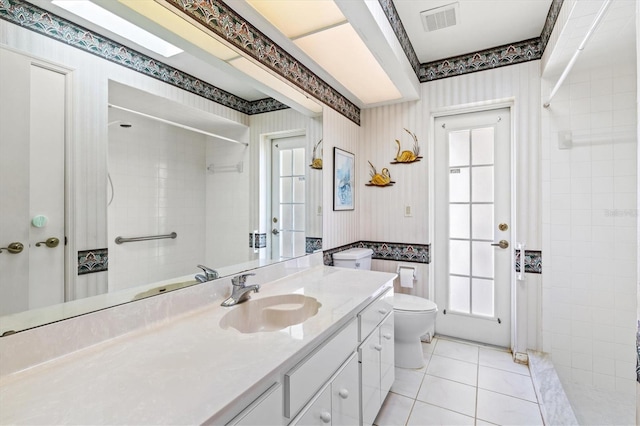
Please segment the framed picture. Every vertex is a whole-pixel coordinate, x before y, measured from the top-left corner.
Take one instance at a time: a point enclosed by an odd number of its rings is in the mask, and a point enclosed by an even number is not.
[[[354,167],[355,161],[354,154],[334,147],[334,174],[333,178],[334,182],[334,196],[333,211],[346,210],[354,210],[354,193],[355,189],[354,180]]]

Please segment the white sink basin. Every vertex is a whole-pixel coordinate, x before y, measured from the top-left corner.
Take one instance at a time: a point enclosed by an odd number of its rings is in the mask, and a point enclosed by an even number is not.
[[[233,328],[243,333],[249,333],[275,331],[300,323],[317,314],[318,310],[322,305],[314,298],[298,294],[286,294],[251,300],[238,305],[222,317],[219,325],[224,329]]]

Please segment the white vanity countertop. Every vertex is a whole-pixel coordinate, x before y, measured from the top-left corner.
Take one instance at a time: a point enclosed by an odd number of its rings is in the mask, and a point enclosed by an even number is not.
[[[221,410],[238,401],[262,379],[270,375],[305,346],[315,346],[392,284],[395,274],[319,266],[270,283],[263,283],[260,293],[252,293],[252,300],[279,294],[299,293],[316,298],[322,305],[318,313],[303,323],[280,331],[244,334],[232,329],[223,330],[218,324],[223,315],[233,308],[223,308],[217,304],[193,311],[155,326],[123,336],[18,373],[0,378],[0,424],[199,424],[205,422]],[[250,278],[246,284],[257,283]]]

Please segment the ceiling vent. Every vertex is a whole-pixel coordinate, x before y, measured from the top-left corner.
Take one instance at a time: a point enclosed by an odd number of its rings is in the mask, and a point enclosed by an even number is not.
[[[430,32],[456,25],[458,21],[459,7],[459,3],[455,2],[450,4],[420,12],[423,26],[426,32]]]

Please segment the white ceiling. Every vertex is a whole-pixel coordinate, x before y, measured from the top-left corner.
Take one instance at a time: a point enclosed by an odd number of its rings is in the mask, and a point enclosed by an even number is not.
[[[457,0],[459,9],[457,25],[430,32],[424,30],[420,16],[420,12],[457,2],[454,0],[395,0],[394,5],[420,62],[425,63],[470,53],[540,36],[551,4],[551,0]]]
[[[627,62],[633,63],[636,59],[635,32],[635,18],[636,0],[614,0],[610,4],[601,22],[597,27],[578,57],[572,70],[575,73],[585,69],[596,68],[602,64],[616,64],[621,65]],[[544,69],[544,76],[550,76],[559,75],[584,39],[598,12],[604,3],[604,0],[583,0],[576,3],[555,48]]]

